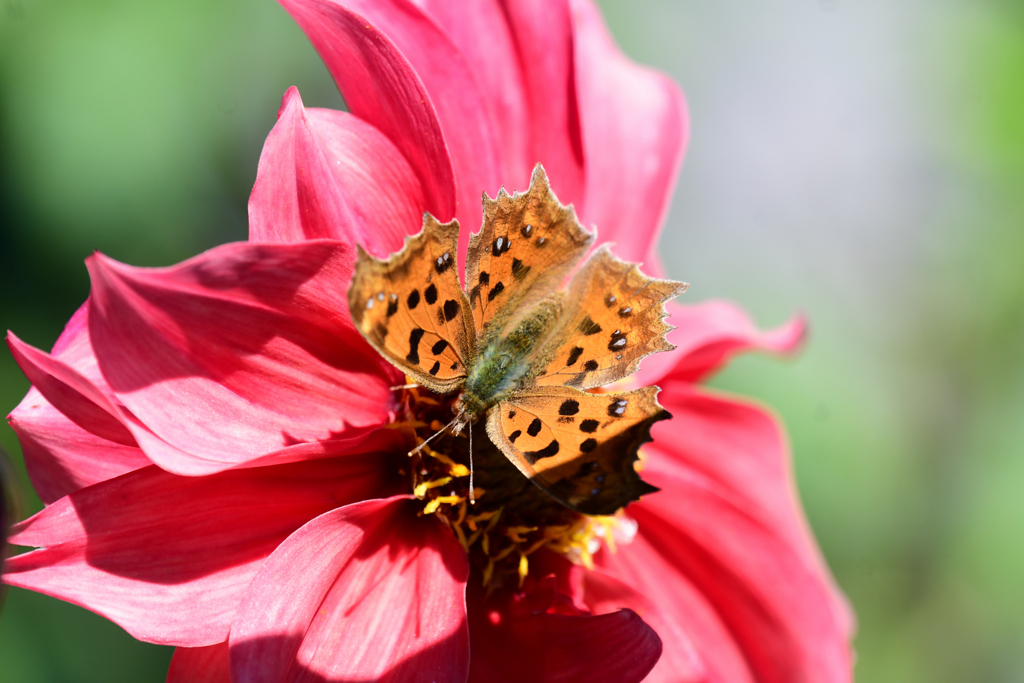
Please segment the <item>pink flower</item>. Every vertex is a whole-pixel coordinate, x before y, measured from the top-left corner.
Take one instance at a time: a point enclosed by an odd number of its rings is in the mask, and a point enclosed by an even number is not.
[[[380,257],[396,250],[428,210],[442,220],[459,217],[463,238],[480,223],[480,192],[526,187],[534,162],[544,163],[555,191],[627,259],[654,261],[654,244],[686,142],[687,124],[682,96],[670,81],[623,58],[589,1],[446,2],[281,0],[312,40],[340,87],[351,113],[307,109],[291,88],[265,146],[250,204],[250,243],[226,244],[171,268],[139,269],[96,255],[87,260],[93,289],[49,354],[8,336],[9,347],[34,387],[9,418],[21,441],[30,477],[47,508],[13,528],[12,543],[38,548],[7,560],[3,581],[68,600],[108,617],[141,640],[177,646],[169,681],[613,681],[849,681],[851,616],[831,581],[795,500],[784,433],[767,410],[697,386],[736,353],[750,350],[791,351],[803,336],[802,320],[763,334],[735,307],[723,301],[673,308],[677,350],[646,360],[638,381],[662,386],[661,401],[675,418],[655,425],[643,477],[663,490],[626,508],[617,552],[597,551],[588,570],[547,548],[530,555],[524,588],[505,583],[488,596],[455,528],[409,495],[405,433],[388,425],[402,419],[397,373],[366,344],[350,323],[346,295],[357,242]]]

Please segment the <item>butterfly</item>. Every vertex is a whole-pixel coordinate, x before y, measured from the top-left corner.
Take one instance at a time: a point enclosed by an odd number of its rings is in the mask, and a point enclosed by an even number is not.
[[[665,302],[685,290],[686,284],[644,276],[636,264],[620,261],[606,245],[594,251],[577,270],[564,290],[559,287],[592,245],[595,235],[582,228],[572,206],[563,206],[551,190],[543,166],[535,166],[528,191],[511,196],[502,188],[493,200],[483,193],[483,228],[470,236],[465,281],[461,287],[456,260],[459,232],[458,222],[441,223],[427,212],[421,232],[406,239],[402,250],[381,261],[359,248],[348,298],[352,319],[364,337],[384,357],[420,385],[439,394],[458,393],[454,432],[483,419],[489,439],[526,477],[568,508],[590,515],[611,514],[642,495],[658,490],[641,479],[634,464],[654,422],[671,417],[657,402],[658,387],[598,394],[590,391],[631,375],[645,355],[674,348],[666,339]]]

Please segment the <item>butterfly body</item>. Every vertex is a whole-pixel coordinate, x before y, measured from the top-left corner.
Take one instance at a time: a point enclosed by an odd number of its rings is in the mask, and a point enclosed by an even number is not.
[[[543,168],[536,166],[528,192],[511,196],[501,190],[495,199],[484,198],[484,227],[470,238],[464,290],[455,263],[459,231],[457,221],[442,225],[427,213],[422,232],[407,239],[403,249],[382,262],[360,250],[348,295],[353,322],[371,345],[417,383],[440,394],[457,393],[455,431],[485,419],[488,437],[524,475],[566,506],[585,514],[608,515],[655,488],[642,481],[634,466],[639,446],[650,440],[650,427],[670,415],[657,403],[657,387],[603,394],[586,391],[629,376],[647,354],[673,348],[665,339],[664,302],[685,289],[682,283],[647,278],[636,266],[617,259],[606,246],[595,251],[578,270],[565,290],[558,290],[595,238],[580,226],[571,207],[562,206],[550,190]]]

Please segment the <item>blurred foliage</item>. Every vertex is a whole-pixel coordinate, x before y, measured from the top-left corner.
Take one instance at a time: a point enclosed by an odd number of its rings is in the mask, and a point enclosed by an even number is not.
[[[807,352],[792,363],[742,357],[712,383],[718,388],[759,398],[777,410],[790,429],[800,493],[823,550],[858,614],[858,680],[896,683],[1024,680],[1024,495],[1024,192],[1024,13],[1012,1],[908,3],[898,38],[909,54],[890,87],[918,107],[906,127],[924,152],[911,184],[892,188],[898,202],[894,227],[911,247],[856,262],[845,280],[762,275],[734,256],[765,236],[786,246],[778,259],[788,268],[852,246],[833,226],[848,209],[810,199],[818,242],[784,238],[785,209],[807,197],[780,195],[752,218],[764,234],[740,234],[720,253],[706,236],[731,229],[727,203],[763,188],[731,186],[711,201],[722,213],[697,216],[687,213],[706,191],[720,145],[703,110],[738,63],[758,63],[762,55],[704,48],[719,61],[694,58],[694,45],[710,41],[709,16],[735,33],[773,31],[748,17],[746,4],[652,1],[634,4],[602,3],[626,51],[673,73],[687,90],[694,119],[693,142],[664,242],[666,262],[675,275],[694,282],[695,299],[729,295],[770,323],[794,307],[806,307],[813,324]],[[343,107],[331,80],[301,32],[275,3],[232,0],[147,3],[122,0],[0,0],[0,325],[47,349],[89,290],[82,259],[97,249],[129,263],[162,266],[246,234],[246,204],[260,150],[286,87],[298,85],[307,106]],[[12,590],[0,619],[0,679],[19,682],[162,681],[171,649],[135,642],[118,627],[80,608],[24,591]],[[29,386],[8,354],[0,356],[0,409],[12,410]],[[41,507],[27,483],[14,434],[3,427],[0,445],[14,455],[27,513]],[[851,5],[835,1],[786,6],[847,20]],[[778,97],[783,118],[799,116],[791,93],[756,93],[768,111]],[[878,46],[854,41],[852,60],[874,63]],[[854,119],[875,117],[884,130],[895,113],[858,110]],[[787,55],[796,48],[773,34],[774,50]],[[798,135],[776,141],[782,152],[800,145]],[[751,150],[742,163],[778,163]],[[798,23],[777,30],[780,37],[809,30]],[[863,290],[856,306],[842,288]]]

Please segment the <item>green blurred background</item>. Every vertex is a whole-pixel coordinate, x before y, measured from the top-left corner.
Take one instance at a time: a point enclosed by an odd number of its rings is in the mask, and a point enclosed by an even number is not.
[[[613,31],[629,55],[671,73],[687,92],[692,119],[691,144],[661,245],[672,274],[693,284],[685,299],[732,298],[767,326],[780,323],[796,309],[809,313],[813,333],[805,353],[793,362],[743,357],[712,382],[718,387],[757,397],[774,406],[790,428],[800,492],[824,552],[859,616],[857,677],[860,682],[1024,681],[1024,14],[1018,2],[988,0],[789,0],[772,4],[721,0],[602,2]],[[166,265],[246,234],[246,204],[261,147],[286,87],[297,84],[307,106],[342,107],[330,77],[297,27],[272,0],[181,0],[171,3],[113,0],[0,0],[0,325],[47,349],[89,290],[83,258],[96,249],[136,265]],[[0,680],[16,682],[162,681],[171,650],[134,641],[117,627],[83,609],[13,589],[0,616]],[[0,355],[0,413],[12,410],[29,386],[6,352]],[[0,443],[17,463],[26,514],[41,507],[24,480],[14,433],[0,426]]]

